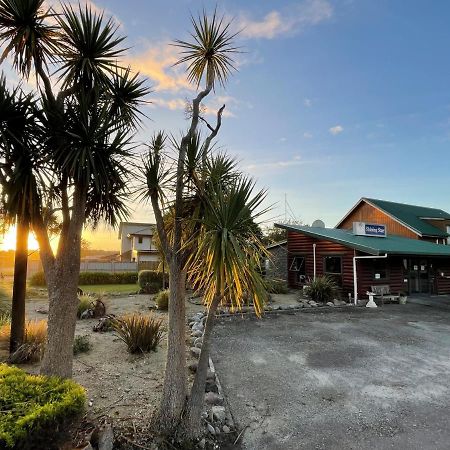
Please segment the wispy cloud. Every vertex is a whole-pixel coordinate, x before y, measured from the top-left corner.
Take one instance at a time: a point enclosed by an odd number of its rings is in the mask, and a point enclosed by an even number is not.
[[[169,42],[144,42],[145,49],[141,52],[128,55],[125,59],[126,64],[130,65],[134,71],[138,71],[142,74],[148,76],[154,83],[153,88],[158,91],[163,91],[178,92],[182,90],[189,91],[195,90],[195,87],[187,81],[184,71],[180,68],[174,67],[174,63],[178,60],[179,57],[177,49],[171,46]]]
[[[312,100],[308,98],[305,98],[303,104],[304,102],[304,106],[309,107],[313,106],[312,105]]]
[[[290,168],[310,164],[314,164],[320,161],[305,160],[299,155],[294,155],[291,159],[277,160],[251,164],[244,166],[245,170],[254,174],[258,174],[277,171],[286,170]]]
[[[333,8],[327,0],[305,0],[305,1],[291,5],[282,12],[274,10],[265,15],[262,19],[258,20],[251,18],[246,14],[242,14],[238,21],[238,24],[242,30],[241,35],[246,38],[255,38],[272,39],[280,36],[298,33],[308,27],[316,25],[331,18],[333,14]]]
[[[329,127],[329,132],[333,135],[337,135],[343,132],[344,130],[344,129],[341,125],[337,125],[330,128]]]
[[[226,107],[222,114],[222,117],[236,117],[234,110],[241,102],[233,97],[229,96],[219,96],[209,101],[207,104],[202,104],[201,109],[201,114],[204,116],[212,116],[216,117],[219,110],[225,103]],[[183,110],[187,111],[190,101],[187,97],[183,98],[179,97],[172,98],[152,97],[150,107],[159,107],[171,110]]]
[[[309,132],[304,132],[303,135],[304,138],[307,139],[311,139],[313,136],[313,134]]]
[[[158,98],[152,97],[150,107],[162,107],[171,110],[182,110],[186,109],[187,101],[184,99],[180,98],[168,99]]]
[[[236,117],[236,110],[242,103],[241,101],[231,96],[224,96],[213,97],[203,108],[204,114],[212,116],[216,116],[219,109],[224,105],[226,106],[222,113],[222,117]]]

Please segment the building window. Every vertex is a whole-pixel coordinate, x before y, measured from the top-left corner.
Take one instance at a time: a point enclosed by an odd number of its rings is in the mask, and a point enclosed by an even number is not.
[[[377,281],[388,280],[389,276],[387,265],[387,261],[384,259],[374,259],[373,262],[372,266],[373,270],[373,279]]]
[[[305,257],[301,256],[294,256],[291,263],[289,271],[295,272],[295,282],[300,283],[304,283],[306,280],[306,276]]]
[[[342,257],[340,256],[326,256],[324,259],[324,270],[325,274],[330,275],[341,275],[342,273]]]
[[[342,286],[342,256],[325,256],[324,259],[324,275],[328,276],[334,280],[339,286]]]
[[[140,236],[138,238],[138,243],[141,244],[143,243],[143,238],[144,237]]]
[[[450,225],[448,225],[446,226],[447,232],[449,235],[450,233]],[[448,237],[447,240],[447,245],[450,245],[450,237]]]

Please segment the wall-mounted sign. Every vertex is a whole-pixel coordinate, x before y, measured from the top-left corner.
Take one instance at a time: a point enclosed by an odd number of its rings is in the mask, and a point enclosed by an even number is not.
[[[362,222],[353,222],[353,234],[358,235],[364,236],[381,237],[386,237],[387,233],[386,232],[386,226],[379,224],[374,224]]]

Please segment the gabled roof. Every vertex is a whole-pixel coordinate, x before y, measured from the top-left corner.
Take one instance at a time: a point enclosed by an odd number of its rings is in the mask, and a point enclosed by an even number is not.
[[[419,206],[363,197],[344,217],[335,227],[339,227],[346,218],[363,202],[364,202],[380,210],[411,230],[420,236],[445,237],[449,236],[446,232],[428,223],[425,219],[446,220],[450,220],[450,214],[440,209]]]
[[[120,222],[118,234],[118,239],[120,239],[122,235],[122,234],[127,228],[140,227],[139,229],[130,233],[127,233],[127,235],[143,235],[145,236],[152,235],[147,232],[148,228],[156,230],[156,225],[153,223],[131,222]]]
[[[321,240],[325,240],[341,244],[359,251],[372,255],[392,254],[399,255],[409,255],[422,256],[420,255],[450,257],[450,246],[414,239],[410,239],[389,234],[386,238],[353,235],[352,233],[346,230],[334,228],[320,228],[295,225],[275,224],[275,226],[291,231],[298,232]]]
[[[287,240],[283,240],[281,241],[275,242],[268,245],[266,247],[267,250],[277,247],[281,247],[286,245],[287,244]]]

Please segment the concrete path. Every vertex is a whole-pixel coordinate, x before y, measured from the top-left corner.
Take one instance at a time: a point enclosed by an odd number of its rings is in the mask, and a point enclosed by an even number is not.
[[[408,297],[408,302],[436,308],[446,309],[450,310],[450,295],[420,295],[416,294]]]
[[[450,449],[450,314],[443,310],[415,304],[389,305],[373,310],[362,308],[349,308],[327,312],[318,311],[303,313],[271,315],[264,319],[222,320],[217,323],[213,345],[213,358],[235,419],[244,431],[242,435],[242,447],[246,449],[272,450],[307,449]]]

